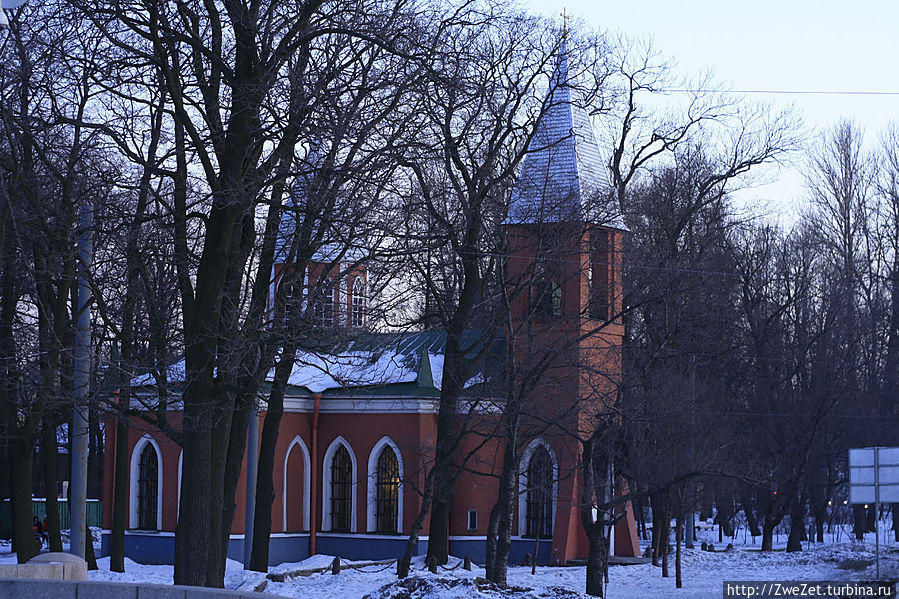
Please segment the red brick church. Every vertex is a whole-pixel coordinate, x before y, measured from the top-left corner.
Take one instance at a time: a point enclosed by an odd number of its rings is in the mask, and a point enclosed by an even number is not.
[[[552,347],[564,349],[545,366],[524,400],[528,412],[523,420],[516,512],[513,521],[512,564],[536,550],[539,563],[561,563],[586,556],[587,544],[581,521],[581,495],[577,436],[589,430],[594,416],[614,400],[620,375],[623,325],[614,319],[621,309],[620,247],[624,226],[618,213],[594,206],[603,186],[603,163],[588,116],[568,84],[568,62],[564,50],[504,225],[509,242],[508,280],[529,290],[514,297],[510,328],[495,336],[469,330],[466,346],[483,357],[467,386],[459,426],[468,426],[457,453],[466,457],[452,486],[449,553],[483,560],[488,519],[496,498],[503,445],[494,437],[499,403],[506,400],[509,366]],[[438,331],[365,334],[367,301],[365,271],[340,267],[339,272],[350,272],[333,288],[333,296],[314,308],[323,326],[359,330],[359,334],[329,354],[306,354],[295,364],[285,398],[274,472],[276,495],[272,509],[270,563],[295,562],[317,553],[351,558],[393,558],[402,554],[407,535],[419,511],[426,469],[434,451],[437,410],[442,380],[445,335]],[[141,563],[172,563],[181,478],[181,449],[158,430],[131,428],[127,556]],[[615,525],[613,545],[617,555],[636,555],[639,551],[632,513]],[[229,557],[243,560],[245,480],[240,480]],[[115,438],[112,432],[107,437],[104,497],[112,498]],[[148,376],[134,381],[134,393],[152,397],[155,391]],[[112,500],[104,502],[104,529],[112,523]],[[309,270],[321,269],[330,260],[321,255]],[[169,377],[177,388],[177,364]],[[419,553],[426,551],[427,536],[420,540]],[[266,417],[263,403],[258,419]]]

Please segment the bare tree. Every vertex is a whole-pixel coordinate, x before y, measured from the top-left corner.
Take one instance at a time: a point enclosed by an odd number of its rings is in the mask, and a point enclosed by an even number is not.
[[[403,562],[407,564],[420,526],[430,507],[428,557],[443,563],[447,562],[449,502],[459,440],[458,403],[472,372],[471,349],[463,343],[463,333],[479,319],[479,309],[491,305],[489,273],[498,258],[494,234],[504,214],[505,201],[540,114],[547,109],[539,88],[554,68],[558,39],[547,35],[541,20],[494,7],[483,13],[483,7],[468,16],[475,22],[456,29],[433,59],[433,71],[423,88],[426,142],[406,163],[414,178],[418,194],[408,206],[411,217],[430,223],[427,245],[412,264],[426,289],[430,320],[447,332],[434,461],[429,470],[426,497]],[[442,275],[434,276],[434,257],[439,257]]]
[[[8,438],[13,442],[13,512],[18,559],[26,562],[32,553],[31,510],[31,468],[34,443],[40,433],[45,454],[44,468],[51,547],[61,550],[56,495],[56,427],[71,405],[61,394],[60,383],[70,339],[73,305],[71,297],[75,265],[74,243],[76,207],[105,194],[108,186],[101,157],[90,130],[68,127],[67,120],[85,115],[92,100],[94,67],[88,60],[72,63],[65,61],[65,49],[84,48],[86,37],[83,21],[55,13],[53,7],[30,7],[24,20],[14,22],[4,44],[2,127],[4,147],[3,168],[6,197],[4,215],[5,278],[20,278],[22,266],[28,277],[4,287],[4,396],[0,404]],[[35,329],[34,345],[15,331],[17,325]]]

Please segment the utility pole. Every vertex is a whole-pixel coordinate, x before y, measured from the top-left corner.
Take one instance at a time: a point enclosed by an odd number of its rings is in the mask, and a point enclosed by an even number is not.
[[[86,201],[81,207],[80,220],[81,228],[78,245],[77,314],[73,360],[74,405],[73,409],[72,440],[71,488],[69,506],[71,515],[70,536],[70,552],[84,559],[86,554],[86,544],[88,537],[88,528],[86,520],[86,513],[88,462],[88,401],[90,370],[90,349],[91,341],[90,314],[91,292],[88,279],[92,256],[93,213]]]

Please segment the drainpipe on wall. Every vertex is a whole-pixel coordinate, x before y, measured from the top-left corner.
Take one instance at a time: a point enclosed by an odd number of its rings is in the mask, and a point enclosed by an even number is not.
[[[313,393],[314,403],[314,408],[312,420],[311,435],[311,489],[309,501],[310,501],[310,529],[309,552],[310,556],[317,554],[317,524],[318,480],[318,430],[321,393]]]

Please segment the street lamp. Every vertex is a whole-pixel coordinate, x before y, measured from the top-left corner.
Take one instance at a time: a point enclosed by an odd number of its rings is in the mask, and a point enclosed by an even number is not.
[[[9,21],[4,10],[11,10],[17,8],[25,3],[26,0],[3,0],[0,3],[0,31],[9,28]]]

